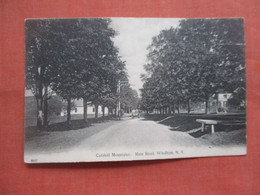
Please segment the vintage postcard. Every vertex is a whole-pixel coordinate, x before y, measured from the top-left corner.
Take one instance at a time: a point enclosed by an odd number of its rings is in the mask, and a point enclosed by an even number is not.
[[[25,19],[25,144],[24,159],[26,163],[67,162],[119,161],[180,158],[237,155],[246,155],[246,74],[244,28],[244,20],[240,18],[213,18],[195,19],[173,18],[74,18],[72,19]]]

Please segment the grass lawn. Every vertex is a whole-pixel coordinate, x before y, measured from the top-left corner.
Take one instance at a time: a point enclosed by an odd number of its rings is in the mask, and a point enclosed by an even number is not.
[[[43,131],[49,131],[47,132],[56,131],[62,131],[75,130],[83,128],[88,127],[96,123],[99,123],[104,122],[108,120],[112,120],[114,119],[107,116],[103,117],[100,117],[96,119],[93,117],[88,118],[88,122],[85,122],[82,116],[83,115],[72,115],[71,120],[71,124],[69,127],[66,121],[66,116],[60,116],[53,118],[51,118],[51,122],[49,123],[48,127],[44,127]],[[25,138],[26,138],[31,136],[37,132],[36,124],[33,123],[33,125],[29,126],[28,125],[28,124],[32,124],[31,123],[27,123],[27,126],[25,124]],[[33,120],[34,122],[36,121],[34,120]]]
[[[55,116],[51,115],[53,116],[48,116],[48,123],[51,125],[52,124],[64,122],[67,120],[67,116]],[[32,126],[36,126],[37,121],[37,117],[35,115],[34,117],[30,116],[25,116],[25,122],[24,126],[27,127]],[[72,114],[71,117],[72,120],[79,120],[83,119],[83,114]],[[94,114],[88,114],[88,118],[91,119],[93,119],[95,117]],[[100,117],[103,115],[99,114],[99,118]]]
[[[201,133],[201,123],[196,122],[196,119],[206,119],[226,121],[232,121],[236,120],[246,122],[246,118],[245,114],[193,114],[187,115],[189,114],[185,114],[165,115],[154,114],[150,115],[145,115],[145,120],[151,120],[156,121],[162,124],[169,126],[171,131],[180,131],[189,133],[192,136],[196,138],[207,140],[214,145],[219,145],[223,144],[227,145],[232,144],[246,144],[246,125],[232,125],[228,126],[222,125],[215,125],[215,132],[212,136],[210,133],[210,126],[205,126],[205,131]]]

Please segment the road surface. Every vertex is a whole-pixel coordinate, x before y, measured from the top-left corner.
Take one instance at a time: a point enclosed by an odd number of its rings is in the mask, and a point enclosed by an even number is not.
[[[222,155],[230,155],[241,154],[241,148],[237,147],[227,150],[227,148],[215,147],[212,146],[207,142],[203,140],[194,138],[187,133],[178,131],[170,131],[168,127],[153,121],[136,118],[133,119],[129,118],[123,118],[122,120],[106,126],[103,125],[101,130],[91,134],[69,149],[63,152],[43,154],[40,153],[36,154],[25,154],[25,162],[69,162],[92,161],[106,161],[123,160],[146,159],[180,158],[183,157],[207,156]],[[160,152],[165,152],[166,155],[156,155]],[[92,129],[82,129],[83,132],[89,131]],[[243,147],[242,153],[246,152]],[[152,155],[145,155],[146,153]]]
[[[193,146],[204,145],[204,143],[184,132],[170,131],[168,126],[163,125],[155,122],[142,119],[135,118],[133,119],[127,118],[94,135],[84,140],[77,148],[105,149],[108,148],[112,149],[125,148],[136,148],[147,147],[151,148],[155,147],[157,148],[163,146],[167,147],[180,146]]]

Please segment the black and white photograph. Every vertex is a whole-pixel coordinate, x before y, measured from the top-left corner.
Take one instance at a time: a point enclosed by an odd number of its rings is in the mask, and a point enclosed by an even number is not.
[[[119,161],[165,159],[243,155],[247,154],[246,139],[246,74],[244,24],[244,18],[197,18],[193,19],[183,18],[54,18],[50,19],[25,19],[25,103],[24,126],[24,160],[27,163]]]

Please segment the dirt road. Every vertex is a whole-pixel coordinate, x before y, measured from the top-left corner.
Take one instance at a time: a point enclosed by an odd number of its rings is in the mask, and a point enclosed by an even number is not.
[[[133,119],[129,118],[124,118],[123,120],[115,122],[112,124],[106,126],[102,125],[102,129],[99,129],[97,133],[92,133],[85,137],[65,151],[59,152],[59,153],[50,151],[49,153],[42,154],[44,153],[25,154],[25,162],[61,162],[98,161],[130,160],[139,159],[152,159],[175,158],[187,157],[206,156],[231,155],[242,154],[246,153],[246,147],[232,147],[234,148],[216,147],[211,145],[205,140],[197,139],[184,132],[174,131],[170,131],[168,127],[155,122],[137,118]],[[94,131],[90,129],[83,129],[78,132]],[[167,155],[157,155],[161,152]],[[68,133],[67,136],[71,136]]]
[[[129,119],[129,118],[115,124],[104,130],[84,140],[78,147],[79,148],[104,149],[108,148],[112,149],[123,148],[134,148],[147,147],[151,148],[155,147],[157,148],[162,146],[166,147],[183,146],[193,146],[206,145],[197,139],[192,137],[188,134],[183,132],[170,131],[168,126],[163,125],[159,124],[153,121],[148,121],[141,119],[136,118],[134,119]]]

